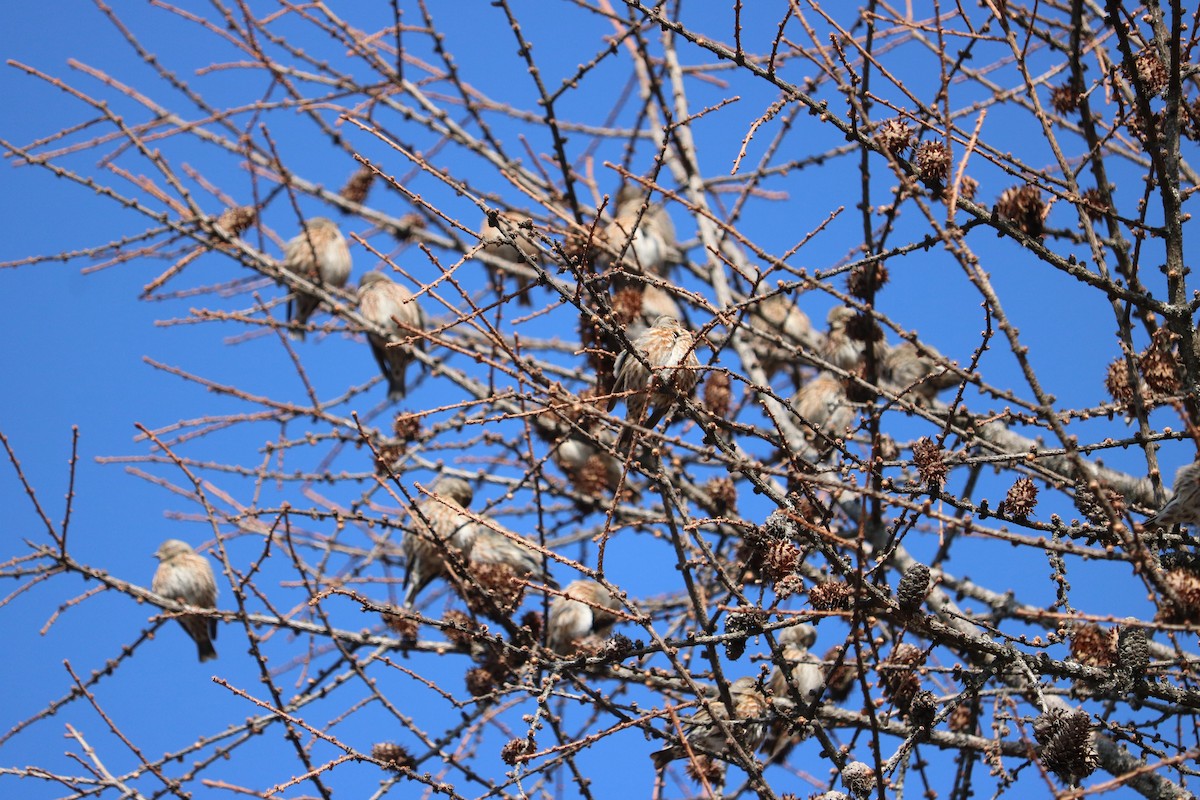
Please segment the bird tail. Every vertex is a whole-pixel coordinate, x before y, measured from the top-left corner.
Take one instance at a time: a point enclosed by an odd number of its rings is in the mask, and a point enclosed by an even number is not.
[[[650,755],[656,769],[661,771],[670,762],[678,758],[680,754],[675,751],[679,750],[678,746],[672,746],[655,752]]]
[[[406,375],[407,365],[402,365],[397,369],[392,370],[388,375],[389,391],[388,396],[388,400],[393,403],[398,402],[404,398],[407,392],[406,381]]]
[[[207,638],[198,638],[197,643],[199,661],[202,663],[208,661],[217,659],[218,655],[211,641]]]
[[[624,426],[614,446],[615,451],[626,458],[630,453],[632,448],[634,431],[632,427],[628,426]]]
[[[289,299],[287,305],[287,319],[289,323],[293,323],[297,322],[296,316],[300,313],[298,298],[293,294]],[[305,332],[300,329],[294,328],[289,331],[290,336],[293,340],[300,341],[304,341],[305,337]]]
[[[1175,497],[1172,497],[1164,506],[1155,513],[1148,517],[1142,524],[1144,530],[1152,530],[1156,528],[1169,528],[1175,521]]]
[[[418,576],[414,576],[412,570],[408,569],[405,573],[404,580],[402,586],[404,592],[403,601],[403,608],[407,609],[411,609],[416,596],[423,587]]]
[[[626,424],[623,428],[614,448],[616,452],[626,457],[630,456],[634,448],[635,438],[638,432],[631,424]],[[659,424],[669,411],[668,407],[655,408],[650,415],[637,423],[644,429],[652,430]]]
[[[288,321],[296,327],[290,332],[293,338],[299,341],[305,340],[305,333],[303,329],[307,324],[309,319],[316,311],[319,303],[315,297],[301,293],[293,293],[288,303]]]

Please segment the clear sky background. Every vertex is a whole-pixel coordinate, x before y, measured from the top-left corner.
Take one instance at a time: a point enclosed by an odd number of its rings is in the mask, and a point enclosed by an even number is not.
[[[242,407],[152,367],[146,358],[246,387],[301,398],[304,391],[274,337],[231,343],[247,329],[231,325],[163,325],[214,299],[138,302],[142,287],[170,264],[163,260],[140,260],[90,272],[94,259],[0,269],[0,293],[7,301],[0,317],[0,425],[47,514],[57,523],[63,515],[73,425],[79,429],[79,455],[68,541],[75,559],[148,586],[155,564],[151,555],[162,539],[211,540],[206,523],[177,518],[196,509],[105,457],[145,454],[134,424],[156,427]],[[35,587],[0,612],[6,647],[0,648],[0,733],[71,691],[66,662],[83,678],[102,666],[141,630],[150,611],[110,592],[66,610],[45,634],[40,631],[63,601],[94,588],[70,576]],[[1103,370],[1117,354],[1116,324],[1106,302],[1003,240],[993,244],[986,265],[1046,384],[1063,408],[1091,406],[1104,401]],[[173,624],[135,654],[136,663],[102,682],[101,700],[154,756],[256,712],[209,679],[214,673],[253,691],[258,677],[233,626],[222,626],[219,661],[201,665],[192,659],[193,646]],[[75,184],[39,169],[2,166],[0,262],[96,246],[142,230],[143,222]],[[0,35],[4,57],[88,86],[69,58],[99,67],[171,105],[171,95],[137,59],[101,13],[85,2],[9,3]],[[924,256],[899,260],[879,307],[960,362],[968,357],[985,322],[977,297],[952,262],[935,248]],[[443,18],[450,48],[467,79],[498,99],[531,108],[535,95],[497,8],[471,0]],[[219,99],[225,90],[252,98],[242,81],[261,81],[261,74],[236,71],[197,78],[194,68],[234,56],[170,15],[137,3],[119,3],[117,12],[183,77]],[[782,183],[788,202],[758,206],[742,227],[774,252],[782,252],[825,218],[839,192],[852,205],[857,190],[841,191],[857,175],[850,163]],[[0,69],[0,137],[23,145],[93,115],[78,100],[11,66]],[[77,725],[119,770],[134,763],[85,704],[78,702],[0,746],[0,768],[42,763],[78,746],[63,738],[64,724]],[[323,391],[368,380],[376,368],[365,345],[336,334],[303,344],[299,352]],[[0,464],[0,557],[10,557],[50,541],[11,467]],[[698,125],[710,141],[708,172],[727,170],[748,125],[775,97],[766,87],[737,87],[741,108]],[[587,56],[553,14],[536,14],[519,4],[540,65],[557,82]],[[980,546],[980,563],[952,562],[948,568],[1024,592],[1022,599],[1052,600],[1045,562],[1033,573],[1005,565],[1002,548]],[[1076,602],[1096,613],[1146,615],[1145,597],[1080,581]],[[627,766],[594,770],[599,796],[646,792],[652,771],[641,755]],[[173,289],[241,278],[234,263],[206,255]],[[199,442],[189,453],[199,458],[238,445],[249,455],[273,434],[250,431]],[[836,235],[825,235],[794,259],[801,267],[826,268],[847,255]],[[322,164],[316,152],[303,177],[338,187],[355,167],[344,155]],[[475,226],[479,212],[425,175],[413,185]],[[1001,346],[986,354],[983,368],[994,385],[1018,385],[1013,357]],[[274,777],[258,780],[249,751],[277,758],[275,732],[237,755],[245,784],[264,789]],[[227,159],[208,173],[240,202],[252,201],[233,160]],[[605,108],[627,76],[614,70],[609,96],[569,94],[561,113],[584,115],[584,100]],[[3,777],[0,794],[12,797],[56,797],[56,787]],[[381,775],[366,764],[341,786],[342,797],[366,797]],[[370,729],[367,714],[340,730],[360,746],[393,737]],[[980,165],[981,200],[989,203],[1013,181]],[[1194,456],[1191,444],[1171,441],[1161,454],[1167,475]],[[458,174],[504,195],[505,186],[495,174],[464,163]],[[623,570],[631,586],[654,587],[655,571],[636,559]],[[1140,453],[1132,450],[1105,453],[1106,464],[1138,473]],[[378,413],[385,389],[378,385],[353,406],[364,415]],[[285,239],[296,232],[284,203],[267,220]],[[713,85],[690,99],[695,107],[727,97],[735,91]],[[280,131],[289,159],[304,151],[306,134]],[[805,307],[818,325],[833,301],[813,295]],[[748,11],[748,28],[762,39],[776,22]],[[1100,432],[1099,424],[1078,426],[1082,438],[1121,434],[1120,420]],[[831,136],[802,114],[795,146],[809,136]],[[80,169],[96,174],[97,150],[73,158]],[[1116,176],[1118,193],[1142,191],[1134,175]],[[381,155],[377,142],[349,128],[346,136]],[[851,211],[840,222],[852,243],[859,217]],[[1031,142],[1030,163],[1050,163],[1045,150]],[[355,276],[375,262],[357,247]],[[365,470],[361,454],[343,456],[346,469]],[[403,175],[410,168],[393,154],[385,169]],[[996,113],[988,126],[1029,125]],[[243,293],[221,307],[246,309],[252,301]],[[395,195],[380,204],[396,215],[406,212]],[[529,325],[530,334],[551,334],[553,321]],[[988,496],[1000,500],[1009,481],[1001,477]],[[766,507],[748,502],[742,513],[765,515]],[[264,283],[263,299],[278,299],[280,289]],[[1073,227],[1066,208],[1050,220]],[[312,200],[304,200],[306,215],[325,211]],[[378,3],[377,28],[387,20],[386,3]],[[346,228],[366,235],[368,225],[352,220]],[[731,3],[710,12],[729,18]],[[616,175],[599,182],[615,192]],[[1155,422],[1179,427],[1166,413]],[[210,788],[212,798],[236,796]],[[797,781],[791,791],[812,791]],[[619,161],[619,148],[603,156]],[[641,754],[641,736],[630,737]]]

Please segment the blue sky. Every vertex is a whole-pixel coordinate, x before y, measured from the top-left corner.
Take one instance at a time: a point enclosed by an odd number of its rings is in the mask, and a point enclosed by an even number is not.
[[[0,293],[10,300],[0,320],[0,369],[9,391],[0,393],[0,425],[51,520],[62,520],[73,425],[81,432],[69,543],[75,559],[148,586],[157,544],[167,537],[209,542],[212,531],[188,502],[102,458],[147,454],[135,424],[153,428],[247,408],[152,367],[148,359],[257,391],[300,400],[305,392],[274,336],[233,342],[249,328],[217,323],[163,325],[202,305],[231,311],[251,306],[249,296],[138,302],[139,294],[171,261],[142,259],[83,274],[93,260],[0,269]],[[101,704],[155,756],[256,712],[209,679],[214,673],[254,692],[260,685],[242,633],[223,625],[216,665],[194,663],[191,642],[172,624],[101,684]],[[1031,257],[1008,239],[988,243],[983,265],[1031,352],[1029,357],[1062,409],[1104,402],[1103,370],[1118,353],[1115,321],[1106,300]],[[44,636],[40,630],[62,602],[94,587],[61,575],[0,608],[9,646],[0,651],[0,679],[8,686],[1,731],[71,690],[65,660],[83,677],[101,667],[141,630],[150,611],[110,592],[66,610]],[[86,3],[11,3],[0,37],[4,56],[111,97],[67,61],[96,65],[170,106],[175,100],[96,9]],[[1,262],[95,246],[143,230],[143,222],[78,185],[39,169],[3,166]],[[933,247],[924,255],[896,260],[879,307],[960,363],[968,358],[985,322],[977,294],[943,251]],[[756,205],[740,227],[775,253],[785,252],[843,201],[850,209],[792,261],[813,270],[837,263],[858,240],[853,164],[781,179],[788,202]],[[535,108],[536,96],[497,8],[473,0],[445,18],[448,46],[467,79],[498,101]],[[237,69],[195,76],[195,67],[237,55],[161,10],[131,5],[117,11],[188,82],[215,97],[258,97],[262,75]],[[0,137],[21,145],[92,116],[80,102],[11,66],[0,70],[0,92],[12,109],[0,118]],[[117,772],[136,763],[84,704],[77,702],[0,747],[0,766],[24,766],[78,746],[62,738],[65,723],[77,725]],[[729,111],[698,122],[707,174],[727,173],[748,126],[775,96],[754,83],[733,88],[697,82],[692,108],[739,96]],[[336,334],[300,345],[300,355],[322,394],[367,380],[376,370],[365,344]],[[1022,599],[1053,600],[1045,563],[1005,562],[1007,545],[978,541],[948,568],[1026,592]],[[298,115],[294,130],[276,114],[270,121],[286,160],[304,164],[304,178],[337,187],[355,167],[345,155],[314,149],[320,140]],[[517,4],[540,66],[553,86],[593,51],[575,46],[553,17]],[[49,540],[11,467],[0,466],[3,556],[25,553],[23,541],[45,544]],[[392,174],[411,175],[412,190],[475,226],[479,211],[350,125],[342,133]],[[1077,565],[1083,575],[1113,574],[1127,591],[1107,591],[1104,580],[1077,581],[1075,602],[1095,614],[1148,614],[1148,607],[1123,565]],[[189,445],[190,456],[250,463],[278,429],[249,425]],[[211,151],[185,142],[167,142],[170,158],[200,167],[239,202],[251,202],[249,182],[235,157],[207,161]],[[639,540],[613,561],[621,583],[653,592],[665,546]],[[559,113],[594,121],[619,92],[628,72],[598,70],[595,92],[567,93]],[[279,754],[278,732],[238,749],[231,778],[263,790],[292,773],[255,774],[254,767]],[[640,736],[629,733],[632,768],[594,770],[599,792],[645,791],[651,776]],[[245,277],[232,262],[209,254],[171,286],[197,286]],[[806,154],[838,138],[804,114],[786,145]],[[341,727],[356,746],[368,746],[391,721],[369,709]],[[496,172],[466,161],[447,165],[477,189],[513,196]],[[1011,353],[998,346],[985,355],[982,368],[993,385],[1012,385],[1019,379]],[[339,772],[339,795],[366,797],[380,775],[367,765]],[[980,164],[981,198],[987,205],[1013,180]],[[1161,451],[1166,475],[1193,457],[1191,444],[1169,441]],[[91,151],[63,162],[122,186]],[[1105,464],[1134,472],[1145,469],[1136,450],[1105,452]],[[295,232],[294,214],[278,202],[267,221],[284,239]],[[346,409],[378,415],[385,390],[378,385]],[[310,710],[311,720],[330,720],[346,707],[345,696],[336,696]],[[1078,425],[1082,439],[1122,435],[1120,422]],[[55,787],[1,778],[27,797],[58,797]],[[768,37],[777,21],[748,12],[748,39]],[[1007,141],[1007,126],[1029,123],[996,113],[985,130]],[[803,301],[817,325],[833,301],[814,293]],[[1137,175],[1115,175],[1120,200],[1139,196]],[[384,677],[397,695],[420,691],[397,671]],[[551,335],[562,318],[526,324],[525,335]],[[262,546],[243,538],[231,546],[247,564]],[[405,262],[418,276],[432,271],[417,251],[408,249]],[[418,714],[455,714],[451,707],[423,697]],[[272,658],[292,657],[308,644],[275,642]],[[364,471],[365,453],[342,453],[342,469]],[[1011,478],[986,476],[994,507]],[[1030,164],[1050,163],[1044,146],[1028,140]],[[751,497],[741,511],[759,522],[768,508]],[[375,263],[361,247],[355,247],[355,276]],[[1068,209],[1054,209],[1050,220],[1064,229],[1074,226]],[[402,127],[419,148],[433,145],[429,133]],[[608,143],[595,163],[620,160],[621,148]],[[358,21],[368,29],[387,20],[387,4],[378,3],[377,18]],[[127,100],[114,99],[114,107],[136,120],[139,113]],[[935,541],[908,542],[918,556],[933,551]],[[515,129],[499,135],[514,152],[521,152]],[[384,195],[385,211],[404,214],[404,203]],[[407,667],[434,670],[429,656],[415,656]],[[280,290],[266,282],[259,290],[264,300],[278,299]],[[304,214],[329,213],[314,200],[304,198]],[[1060,497],[1047,501],[1066,517],[1074,513]],[[280,596],[303,604],[301,590],[289,586]],[[370,226],[356,219],[342,227],[366,235]],[[179,482],[177,471],[147,466],[155,474]],[[1162,282],[1149,257],[1142,277]],[[749,160],[760,156],[764,135],[749,147]],[[879,183],[875,203],[887,203],[887,182]],[[526,127],[533,151],[549,151]],[[840,635],[826,625],[818,646]],[[414,36],[410,40],[426,58],[430,48]],[[651,152],[646,146],[637,166],[647,168]],[[1166,412],[1154,422],[1179,428]],[[312,501],[288,488],[297,506]],[[913,63],[914,87],[926,65]],[[784,790],[811,791],[797,779]],[[615,192],[615,174],[599,182]],[[283,682],[297,691],[294,671]],[[303,39],[318,53],[325,43]]]

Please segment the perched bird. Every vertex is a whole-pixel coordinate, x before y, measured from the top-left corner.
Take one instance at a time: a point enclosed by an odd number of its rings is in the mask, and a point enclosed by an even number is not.
[[[511,569],[514,575],[521,578],[535,578],[550,586],[557,587],[556,582],[545,572],[543,557],[539,552],[521,543],[527,540],[519,535],[501,526],[493,520],[487,518],[485,523],[476,523],[473,538],[473,543],[468,552],[468,563],[473,568],[488,565],[504,565]]]
[[[525,214],[513,211],[497,211],[494,217],[499,226],[492,226],[493,215],[485,215],[478,234],[482,243],[481,252],[515,265],[521,265],[527,269],[530,262],[537,264],[543,263],[543,254],[532,235],[524,231],[525,227],[531,224],[531,218]],[[532,284],[532,280],[521,271],[515,271],[519,290],[518,303],[528,307],[532,301],[527,290]],[[498,283],[502,271],[487,264],[489,272]]]
[[[820,660],[808,650],[816,641],[816,632],[812,625],[805,623],[782,630],[776,637],[781,647],[781,656],[790,664],[790,675],[796,694],[792,693],[785,675],[778,665],[773,669],[768,685],[775,698],[794,698],[798,696],[804,703],[810,703],[817,697],[824,685],[824,671]]]
[[[597,445],[615,445],[616,437],[610,430],[589,425],[585,429],[591,433],[594,440],[570,425],[551,411],[542,413],[534,421],[540,433],[554,442],[550,455],[552,460],[567,476],[578,489],[589,495],[599,494],[599,488],[612,492],[619,484],[622,473],[622,462]]]
[[[917,405],[926,405],[932,402],[940,391],[959,385],[960,380],[957,374],[940,366],[937,362],[946,360],[939,352],[928,346],[919,347],[907,341],[887,350],[880,365],[880,377],[885,384],[898,394],[911,393]]]
[[[620,610],[620,603],[600,584],[592,580],[577,580],[565,587],[564,596],[555,596],[549,605],[547,641],[550,648],[561,655],[573,655],[577,644],[586,637],[593,636],[599,637],[607,635],[618,618],[611,612]]]
[[[520,605],[525,595],[526,582],[557,588],[557,583],[547,574],[542,554],[534,548],[534,543],[503,527],[485,515],[477,515],[473,542],[467,554],[468,564],[464,573],[453,575],[456,589],[471,611],[499,622],[507,620]]]
[[[150,586],[153,592],[163,597],[198,608],[212,609],[216,607],[217,587],[211,565],[207,558],[195,552],[188,543],[176,539],[167,539],[153,555],[160,561]],[[178,618],[179,623],[197,645],[199,661],[203,662],[218,658],[212,642],[217,636],[216,618],[197,615],[183,615]]]
[[[752,677],[743,677],[734,681],[728,688],[735,716],[728,724],[739,742],[748,752],[752,752],[762,744],[766,729],[766,719],[769,709],[768,702]],[[710,697],[706,707],[702,707],[684,723],[684,737],[695,753],[724,756],[730,747],[719,725],[714,719],[730,720],[729,710],[720,699]],[[687,757],[689,749],[681,742],[653,753],[652,758],[657,769],[662,769],[672,760]]]
[[[433,496],[418,502],[410,515],[411,528],[406,532],[403,542],[406,564],[404,606],[410,607],[418,594],[434,579],[447,575],[446,553],[453,549],[465,558],[474,544],[478,526],[464,512],[473,499],[473,491],[469,483],[459,478],[444,476],[435,481],[431,488]]]
[[[816,451],[827,449],[823,439],[818,433],[818,429],[830,438],[837,438],[843,435],[847,426],[854,420],[854,411],[846,394],[841,380],[828,373],[822,373],[802,386],[792,399],[791,404],[796,414],[806,423],[805,434],[810,441],[817,443]]]
[[[818,348],[819,342],[808,317],[792,300],[782,293],[776,293],[750,305],[749,321],[752,329],[758,333],[754,338],[754,346],[768,380],[785,368],[796,370],[801,360],[800,353],[813,352]],[[764,334],[772,338],[763,338]]]
[[[620,189],[615,200],[614,220],[603,229],[600,237],[610,251],[624,254],[624,262],[636,265],[643,274],[665,275],[669,267],[681,261],[682,256],[677,244],[674,226],[665,208],[661,203],[651,202],[642,210],[646,197],[641,185],[627,184]],[[612,256],[605,251],[597,262],[602,267],[610,265]]]
[[[662,316],[667,316],[678,319],[681,313],[678,305],[670,294],[657,286],[646,284],[642,290],[640,309],[628,326],[627,335],[632,342],[648,330],[655,320]]]
[[[322,286],[341,288],[347,284],[351,270],[351,255],[346,241],[335,222],[325,217],[316,217],[305,221],[305,229],[285,245],[283,268]],[[288,319],[297,326],[292,335],[302,340],[305,334],[303,328],[320,303],[318,297],[297,290],[288,307]]]
[[[1158,512],[1147,519],[1143,524],[1144,528],[1149,529],[1187,523],[1200,523],[1200,461],[1195,461],[1180,468],[1176,473],[1173,486],[1173,495]]]
[[[775,638],[780,645],[780,654],[788,667],[787,673],[777,665],[773,668],[768,684],[774,702],[782,704],[800,704],[798,708],[802,712],[821,695],[825,684],[824,668],[820,660],[808,650],[816,641],[816,631],[812,625],[805,623],[782,630]],[[784,757],[789,749],[804,736],[792,733],[793,728],[781,719],[772,724],[765,738],[762,750],[774,760]]]
[[[816,641],[816,630],[811,624],[803,623],[783,630],[775,636],[781,647],[781,656],[790,666],[790,675],[798,697],[807,704],[817,696],[824,683],[823,669],[820,660],[808,650]],[[777,664],[772,672],[768,685],[774,698],[794,697],[785,674]]]
[[[848,306],[836,306],[829,311],[827,318],[828,329],[819,352],[827,362],[843,370],[852,371],[861,363],[865,352],[864,342],[850,337],[846,327],[857,315],[857,310]]]
[[[424,329],[423,314],[413,295],[382,272],[370,271],[362,276],[358,293],[359,312],[369,321],[383,327],[400,340]],[[390,400],[397,401],[406,394],[406,370],[413,357],[409,345],[388,346],[389,339],[368,332],[368,339],[373,353],[388,384]],[[424,340],[418,338],[416,346],[424,348]]]
[[[636,493],[632,484],[622,481],[624,462],[613,453],[618,437],[605,423],[607,419],[601,412],[603,398],[597,399],[598,391],[590,388],[580,395],[571,394],[555,384],[549,391],[545,409],[531,419],[538,436],[550,445],[549,456],[570,481],[576,491],[573,497],[577,504],[590,508],[597,498],[620,489],[622,498],[631,499]]]
[[[651,429],[672,409],[679,395],[690,396],[698,381],[699,362],[695,353],[696,338],[673,317],[663,315],[656,319],[654,325],[632,342],[641,359],[625,350],[618,355],[614,367],[615,393],[636,392],[626,397],[627,420]],[[655,407],[653,413],[643,421],[649,406]],[[609,399],[608,410],[614,407],[617,397]]]

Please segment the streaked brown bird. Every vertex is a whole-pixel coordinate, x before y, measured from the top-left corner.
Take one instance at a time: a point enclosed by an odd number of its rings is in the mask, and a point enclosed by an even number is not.
[[[682,256],[677,243],[674,225],[664,206],[657,202],[650,202],[643,213],[642,208],[646,201],[646,192],[638,184],[627,184],[620,189],[615,200],[614,220],[603,229],[601,236],[607,250],[624,254],[624,262],[635,266],[644,274],[665,275],[670,266],[681,262]],[[597,262],[600,267],[608,266],[614,256],[604,251]]]
[[[346,241],[335,222],[325,217],[315,217],[305,221],[305,229],[285,245],[283,268],[325,287],[341,288],[347,284],[351,270],[351,255]],[[313,295],[297,291],[288,304],[288,320],[296,325],[291,334],[302,341],[305,335],[304,327],[319,305],[319,299]]]
[[[199,608],[214,609],[218,592],[210,560],[196,552],[188,543],[175,539],[168,539],[162,543],[154,554],[159,563],[151,584],[151,590],[156,594],[174,601]],[[216,618],[197,615],[181,615],[178,619],[179,623],[196,644],[200,662],[216,659],[217,655],[212,642],[217,636]]]
[[[527,229],[533,222],[528,215],[514,211],[496,211],[495,218],[496,226],[492,225],[492,215],[485,215],[478,234],[482,243],[481,252],[508,263],[521,266],[523,270],[514,270],[520,292],[517,299],[520,305],[529,306],[533,302],[527,290],[534,281],[522,272],[531,264],[543,264],[543,254],[533,236]],[[504,271],[491,265],[484,265],[499,284]]]
[[[514,575],[520,578],[537,579],[550,586],[558,586],[545,570],[543,556],[536,550],[523,544],[526,539],[502,526],[490,518],[482,517],[485,521],[474,524],[473,542],[468,553],[469,566],[476,567],[486,565],[504,565],[511,569]]]
[[[898,394],[910,394],[917,405],[927,405],[933,402],[939,392],[957,386],[960,382],[958,375],[940,366],[938,362],[946,360],[939,352],[928,346],[919,347],[906,341],[887,350],[880,365],[880,377],[886,385]]]
[[[817,630],[806,622],[788,627],[774,635],[780,646],[780,654],[791,667],[792,683],[796,688],[798,696],[806,703],[811,703],[824,683],[824,671],[821,666],[821,660],[809,652],[809,648],[817,642]],[[769,688],[774,697],[793,697],[785,675],[777,664],[770,674]]]
[[[833,440],[844,435],[846,427],[854,421],[855,413],[843,387],[842,381],[827,372],[823,372],[803,385],[791,400],[793,410],[807,423],[804,429],[805,437],[814,444],[816,452],[828,449],[828,444],[813,428],[817,429]]]
[[[797,696],[806,704],[812,702],[824,686],[824,672],[820,660],[808,650],[816,641],[816,630],[811,624],[803,623],[782,630],[775,637],[781,648],[781,656],[789,664],[792,681],[797,695],[793,695],[784,673],[777,664],[773,669],[768,685],[775,698],[793,698]]]
[[[551,459],[572,481],[578,489],[588,494],[600,494],[596,489],[615,490],[620,481],[623,469],[620,461],[598,445],[614,446],[617,438],[610,430],[588,426],[594,440],[569,425],[562,419],[553,419],[553,412],[539,415],[538,426],[543,435],[554,440]]]
[[[397,401],[406,395],[406,369],[413,359],[411,347],[415,346],[424,349],[424,339],[417,339],[415,344],[396,344],[389,346],[389,341],[401,341],[424,330],[424,318],[420,307],[411,293],[382,272],[370,271],[362,276],[358,293],[359,311],[366,319],[388,330],[393,335],[390,339],[368,332],[368,340],[376,360],[388,384],[390,401]]]
[[[729,749],[729,744],[715,719],[726,720],[741,746],[751,753],[762,744],[765,735],[769,704],[753,677],[741,677],[730,684],[729,691],[735,714],[730,720],[729,710],[719,698],[709,698],[707,707],[702,707],[685,722],[683,728],[684,737],[695,753],[725,756]],[[681,743],[654,752],[651,756],[657,769],[662,769],[672,760],[688,757],[688,749]]]
[[[768,684],[774,703],[799,705],[801,713],[822,694],[825,683],[825,670],[820,660],[808,650],[816,641],[816,628],[806,623],[784,629],[775,636],[780,646],[780,655],[787,665],[787,673],[777,665],[773,668]],[[762,750],[774,760],[784,757],[794,744],[803,740],[804,734],[793,733],[793,727],[781,720],[772,723],[764,739]],[[792,684],[787,683],[789,674]]]
[[[620,604],[605,587],[593,580],[586,579],[572,582],[564,590],[564,596],[555,596],[549,606],[547,636],[547,643],[550,648],[561,655],[572,655],[581,641],[589,637],[603,637],[611,630],[617,619],[613,611],[620,611]]]
[[[824,359],[833,365],[844,370],[853,371],[862,361],[865,351],[864,342],[850,337],[847,328],[850,323],[857,315],[857,310],[848,306],[834,306],[827,315],[828,330],[825,335],[825,339],[820,348],[820,353]]]
[[[430,488],[433,496],[420,501],[410,513],[410,528],[406,533],[402,545],[406,558],[404,606],[410,607],[418,594],[435,579],[447,575],[446,555],[450,551],[457,552],[465,559],[474,544],[478,526],[464,512],[473,499],[473,490],[468,482],[456,477],[444,476],[437,479]]]
[[[631,341],[635,340],[648,330],[655,320],[662,316],[668,316],[678,319],[681,313],[678,305],[672,295],[657,286],[646,284],[643,288],[639,313],[630,323],[627,330],[627,336]]]
[[[673,408],[680,396],[690,396],[698,381],[700,364],[695,352],[697,342],[693,334],[682,327],[676,318],[664,315],[656,319],[654,325],[632,342],[641,359],[626,351],[619,353],[614,366],[615,383],[614,388],[615,393],[634,392],[626,397],[627,420],[651,429]],[[615,396],[609,400],[608,409],[612,409],[617,400]],[[652,406],[654,410],[649,418],[644,419],[647,409]],[[621,440],[627,439],[624,432]]]
[[[750,306],[749,321],[753,330],[761,335],[754,337],[754,346],[768,380],[784,369],[796,370],[802,360],[801,352],[816,352],[820,342],[807,315],[786,295],[777,293],[769,296]],[[781,339],[782,344],[774,340]],[[798,377],[795,383],[799,386]]]
[[[1162,527],[1177,524],[1200,523],[1200,461],[1195,461],[1180,468],[1176,473],[1173,486],[1173,495],[1158,512],[1147,519],[1143,524],[1143,528]]]

